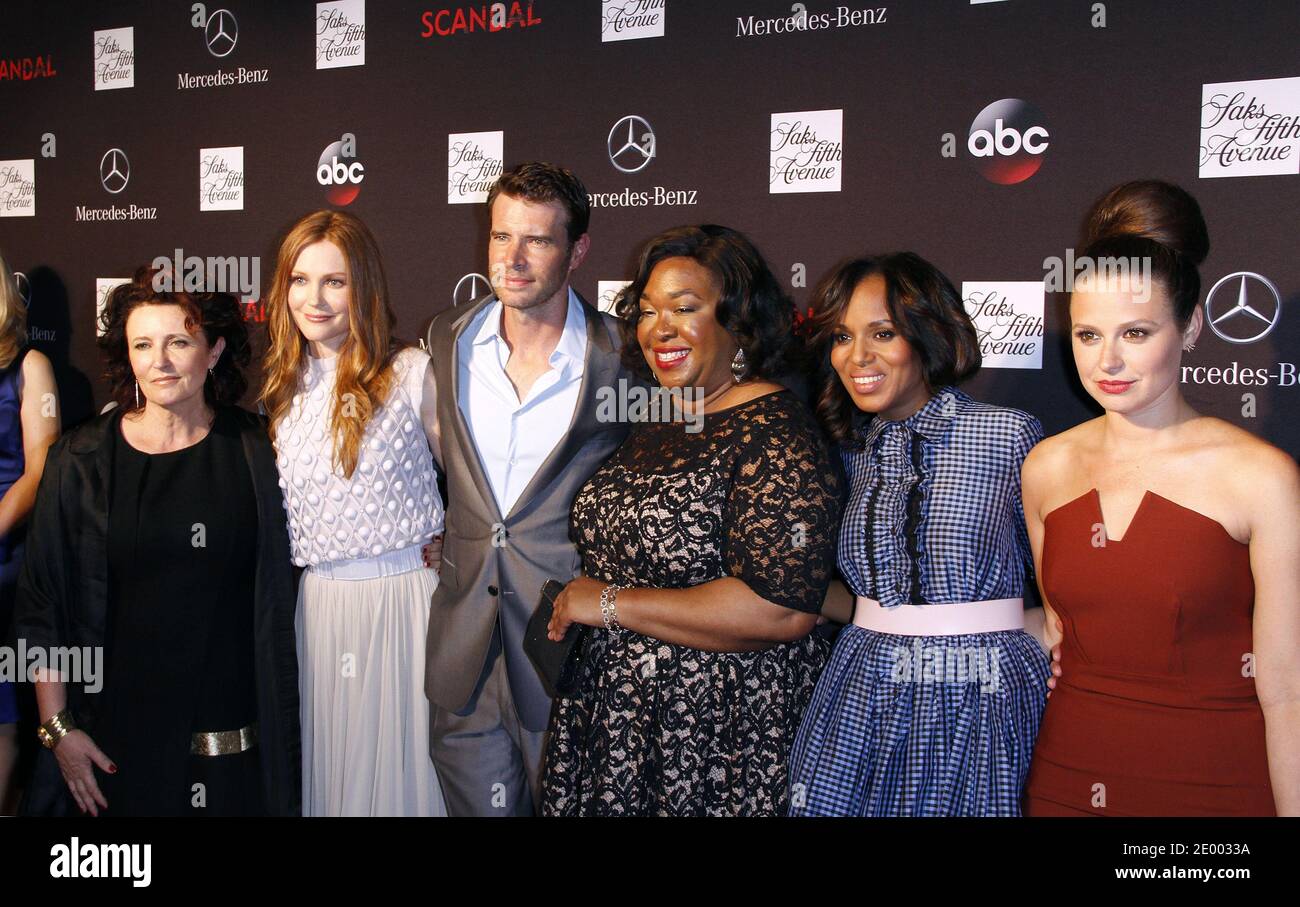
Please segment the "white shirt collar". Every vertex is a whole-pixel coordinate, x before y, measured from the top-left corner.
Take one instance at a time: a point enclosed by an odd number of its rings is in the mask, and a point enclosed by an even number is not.
[[[587,337],[585,313],[574,289],[570,286],[568,292],[568,301],[565,324],[560,338],[549,360],[552,365],[557,367],[567,360],[579,364],[585,361]],[[500,332],[503,306],[499,299],[493,299],[485,308],[482,319],[470,340],[471,346],[478,346],[494,342],[505,344]]]

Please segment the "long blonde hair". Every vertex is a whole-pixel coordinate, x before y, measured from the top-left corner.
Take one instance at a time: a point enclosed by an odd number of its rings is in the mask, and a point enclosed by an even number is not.
[[[323,240],[334,243],[346,258],[351,295],[348,335],[340,349],[330,421],[334,444],[334,464],[350,479],[356,469],[365,428],[375,411],[385,403],[394,383],[393,360],[400,347],[392,336],[396,320],[389,304],[386,280],[378,247],[371,232],[360,219],[346,212],[323,210],[305,216],[294,224],[281,244],[267,305],[269,342],[264,361],[265,380],[260,398],[269,416],[271,436],[275,438],[276,425],[287,415],[294,394],[299,390],[308,359],[307,342],[294,323],[289,309],[288,296],[293,269],[303,248]]]
[[[17,357],[27,340],[27,312],[19,293],[15,278],[3,256],[0,256],[0,369],[8,368]]]

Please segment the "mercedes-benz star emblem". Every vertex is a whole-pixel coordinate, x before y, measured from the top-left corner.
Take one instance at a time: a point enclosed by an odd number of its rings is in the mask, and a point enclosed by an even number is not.
[[[237,21],[232,13],[225,9],[218,9],[211,14],[205,26],[205,39],[208,51],[215,57],[221,58],[227,56],[234,50],[238,36],[238,28]]]
[[[19,298],[23,301],[24,306],[29,307],[31,300],[31,294],[30,283],[26,275],[23,272],[17,271],[13,274]]]
[[[470,273],[463,276],[457,283],[453,291],[452,304],[456,306],[474,301],[491,292],[491,287],[487,277],[477,273]]]
[[[1206,319],[1214,333],[1227,342],[1239,344],[1251,343],[1262,339],[1275,327],[1280,316],[1281,298],[1277,287],[1267,278],[1252,272],[1235,272],[1222,277],[1210,290],[1204,303]]]
[[[126,188],[130,177],[130,164],[125,152],[118,148],[111,148],[102,157],[99,170],[102,185],[105,190],[112,194],[118,194]]]
[[[644,118],[634,115],[628,115],[617,121],[611,129],[607,139],[607,148],[610,160],[614,167],[624,173],[635,173],[645,168],[656,155],[656,140],[652,127]]]

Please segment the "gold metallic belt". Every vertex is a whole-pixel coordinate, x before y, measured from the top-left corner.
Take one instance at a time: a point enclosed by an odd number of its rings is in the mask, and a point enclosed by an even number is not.
[[[257,730],[255,724],[237,730],[214,732],[200,732],[192,734],[190,754],[205,756],[219,756],[245,752],[257,744]]]

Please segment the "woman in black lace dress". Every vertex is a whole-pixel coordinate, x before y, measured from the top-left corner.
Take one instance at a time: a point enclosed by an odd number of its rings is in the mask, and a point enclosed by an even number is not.
[[[842,486],[811,414],[792,392],[771,380],[783,367],[793,311],[758,252],[741,234],[719,226],[673,229],[650,241],[642,255],[636,279],[619,298],[627,364],[676,394],[680,408],[648,407],[666,420],[641,424],[574,499],[571,535],[583,557],[584,572],[558,596],[550,633],[557,640],[573,622],[592,626],[576,695],[556,702],[551,721],[543,790],[544,814],[719,815],[783,814],[787,805],[787,760],[792,741],[830,646],[812,632],[831,576]]]

